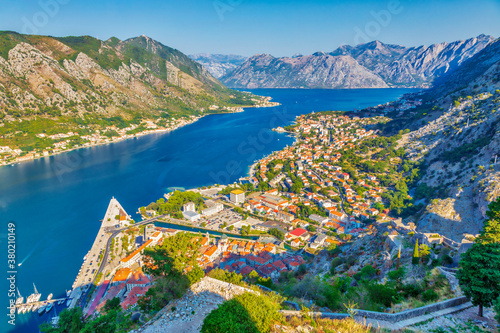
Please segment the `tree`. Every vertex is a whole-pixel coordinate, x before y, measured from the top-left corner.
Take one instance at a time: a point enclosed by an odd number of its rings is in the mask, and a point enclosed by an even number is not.
[[[500,244],[496,243],[486,244],[474,243],[471,248],[461,256],[460,267],[456,275],[459,281],[461,287],[465,295],[469,298],[473,304],[479,306],[479,316],[483,316],[483,307],[492,305],[495,300],[500,296]]]
[[[82,315],[82,310],[80,307],[76,307],[72,309],[64,309],[60,314],[59,318],[58,327],[53,327],[46,323],[40,325],[40,331],[46,333],[58,333],[62,332],[69,333],[78,333],[84,329],[85,323],[84,319]]]
[[[328,255],[332,257],[341,253],[343,251],[336,245],[338,244],[333,243],[329,245],[327,249]]]
[[[312,232],[316,232],[316,227],[313,225],[311,224],[306,227],[307,231]]]
[[[425,244],[421,244],[419,248],[419,254],[421,263],[423,264],[425,259],[430,255],[430,247]]]
[[[489,204],[487,214],[488,218],[485,222],[483,229],[479,237],[475,241],[471,248],[461,256],[460,264],[460,268],[457,274],[458,280],[465,295],[471,299],[473,304],[479,306],[479,316],[483,316],[483,306],[491,306],[500,295],[500,227],[499,223],[500,217],[500,197],[493,202]]]
[[[256,282],[259,278],[260,277],[258,273],[254,270],[252,270],[247,276],[248,281],[251,283],[256,283]]]
[[[413,254],[412,263],[412,264],[417,265],[419,262],[419,251],[418,240],[417,238],[415,245]]]
[[[282,231],[276,228],[271,228],[268,232],[269,234],[274,236],[280,240],[284,240],[285,237],[285,233]]]

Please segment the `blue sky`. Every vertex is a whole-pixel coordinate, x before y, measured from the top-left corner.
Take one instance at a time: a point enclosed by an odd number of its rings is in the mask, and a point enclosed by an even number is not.
[[[474,1],[458,0],[391,0],[385,1],[353,0],[349,1],[289,0],[149,0],[140,1],[124,0],[3,0],[0,15],[0,30],[13,30],[19,32],[58,36],[77,35],[90,35],[104,40],[112,36],[124,39],[144,34],[188,54],[205,52],[212,53],[251,55],[259,53],[267,53],[277,56],[289,56],[296,53],[309,54],[319,51],[332,51],[343,43],[352,45],[376,39],[383,42],[408,46],[425,45],[444,41],[448,42],[472,37],[484,33],[500,38],[500,0],[478,0]]]

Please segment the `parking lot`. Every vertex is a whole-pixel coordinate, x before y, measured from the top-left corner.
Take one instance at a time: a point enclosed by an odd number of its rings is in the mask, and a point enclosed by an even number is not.
[[[204,222],[209,229],[218,230],[225,222],[227,226],[240,222],[242,220],[242,216],[229,209],[224,209],[223,211],[217,214],[210,216],[206,217],[202,217],[199,221],[200,224]]]

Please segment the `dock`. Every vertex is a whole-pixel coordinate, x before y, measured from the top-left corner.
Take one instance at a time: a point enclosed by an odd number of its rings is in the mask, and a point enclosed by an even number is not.
[[[41,305],[63,301],[67,301],[67,298],[59,298],[61,299],[56,299],[46,300],[34,302],[18,304],[15,305],[16,309],[17,308],[25,306],[34,305]]]

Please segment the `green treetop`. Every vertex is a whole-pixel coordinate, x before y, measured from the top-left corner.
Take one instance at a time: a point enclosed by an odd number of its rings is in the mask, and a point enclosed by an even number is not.
[[[457,275],[460,285],[465,295],[470,298],[473,304],[479,306],[479,316],[483,316],[483,307],[493,305],[495,301],[500,295],[500,228],[499,224],[500,216],[500,197],[489,205],[489,210],[486,215],[490,218],[485,223],[483,230],[470,249],[461,256],[460,264],[460,268]]]

